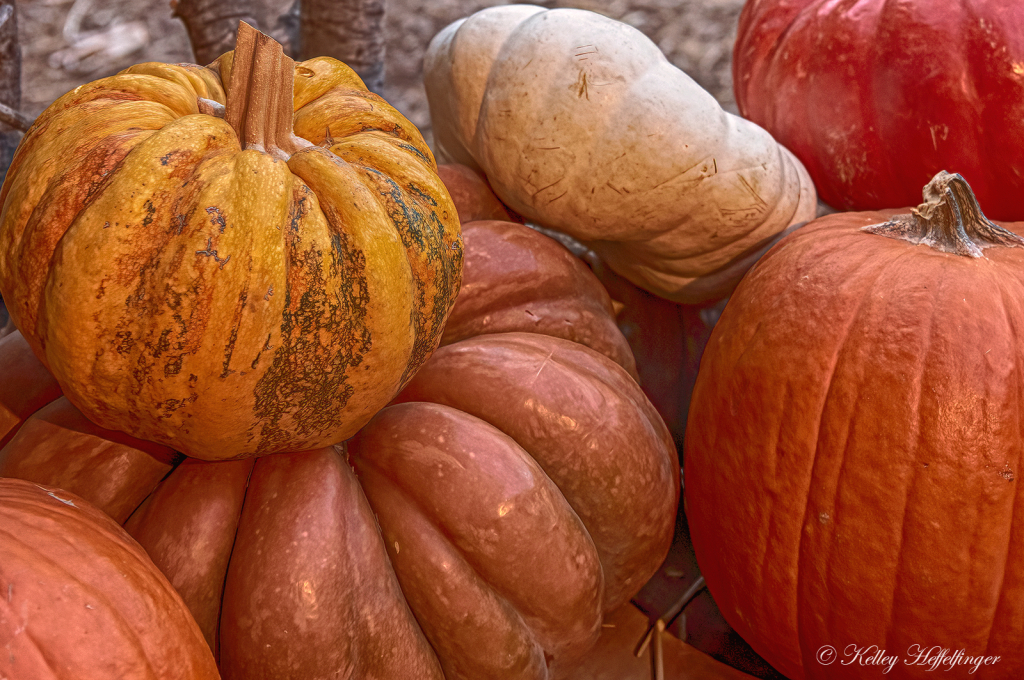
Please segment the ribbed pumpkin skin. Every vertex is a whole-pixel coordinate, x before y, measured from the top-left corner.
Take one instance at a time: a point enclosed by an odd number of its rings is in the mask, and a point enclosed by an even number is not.
[[[110,518],[79,497],[56,488],[46,488],[22,480],[0,479],[0,639],[4,642],[0,662],[0,677],[16,680],[47,680],[61,678],[80,680],[212,680],[220,678],[212,656],[186,606],[143,550]]]
[[[1024,220],[1024,114],[1024,4],[1001,0],[749,0],[742,10],[734,51],[733,78],[739,113],[765,128],[805,164],[823,201],[841,210],[868,210],[916,204],[921,186],[940,170],[954,170],[966,178],[991,219]]]
[[[971,676],[959,665],[956,677],[1015,678],[1024,674],[1024,506],[1018,499],[1024,442],[1020,422],[1024,352],[1018,334],[1024,319],[1024,248],[990,247],[982,259],[960,256],[861,231],[861,227],[887,221],[891,212],[837,214],[819,219],[785,238],[752,269],[728,303],[705,350],[690,409],[684,458],[687,516],[700,568],[727,621],[768,661],[789,678],[863,678],[866,670],[859,663],[823,665],[814,657],[822,645],[833,645],[842,654],[847,645],[876,645],[903,659],[914,644],[1002,657]],[[932,678],[928,668],[899,662],[887,678]],[[1002,225],[1022,234],[1024,223]]]
[[[462,249],[458,218],[429,151],[415,127],[363,85],[347,66],[326,57],[295,64],[294,133],[317,145],[294,153],[286,163],[256,149],[242,150],[236,133],[224,119],[199,113],[197,97],[224,103],[233,52],[209,67],[143,64],[69,92],[44,112],[23,140],[0,195],[0,288],[18,327],[76,406],[103,427],[124,430],[204,459],[225,459],[330,445],[350,436],[392,398],[436,346],[460,283]]]
[[[466,251],[464,275],[459,301],[448,320],[442,339],[442,346],[482,334],[523,331],[563,338],[592,348],[607,356],[636,377],[636,365],[629,346],[616,326],[613,305],[608,293],[590,269],[559,243],[529,227],[496,220],[479,220],[462,225],[464,232],[472,235],[473,248]]]
[[[346,446],[231,461],[166,460],[169,451],[92,425],[63,397],[30,417],[0,452],[0,473],[40,481],[55,478],[76,491],[102,494],[103,506],[143,545],[185,600],[229,679],[304,680],[342,672],[342,677],[377,679],[553,680],[564,676],[598,639],[604,613],[626,602],[660,566],[671,544],[679,493],[679,469],[669,432],[626,369],[604,354],[629,357],[624,338],[612,343],[613,323],[606,292],[603,299],[588,285],[553,286],[526,315],[515,307],[528,301],[509,298],[511,313],[490,302],[486,312],[520,325],[462,338],[437,350],[392,404],[372,419]],[[521,225],[508,223],[510,239],[501,239],[494,221],[466,225],[467,281],[485,281],[489,261],[530,263],[523,255],[530,238],[551,240]],[[526,271],[552,282],[582,282],[575,259],[559,259],[547,251],[537,257],[546,266]],[[596,350],[558,336],[573,326]],[[495,284],[515,279],[514,272],[498,269]]]

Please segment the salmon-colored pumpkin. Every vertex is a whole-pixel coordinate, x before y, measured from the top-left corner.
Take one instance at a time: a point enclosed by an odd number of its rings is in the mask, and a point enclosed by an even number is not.
[[[12,680],[71,678],[78,680],[211,680],[219,678],[215,662],[194,620],[179,596],[143,550],[116,523],[82,498],[57,488],[49,488],[21,480],[0,478],[0,652],[0,677]]]
[[[455,163],[439,164],[437,172],[448,190],[459,215],[460,222],[464,223],[479,220],[524,221],[501,202],[493,192],[486,178],[467,166]]]
[[[586,298],[600,287],[579,261],[539,250],[535,263],[528,261],[530,239],[559,247],[523,225],[484,222],[466,225],[466,287],[494,273],[493,300],[475,312],[508,321],[498,332],[474,331],[437,350],[396,400],[342,447],[224,462],[176,461],[171,450],[121,438],[88,423],[65,398],[52,403],[28,420],[0,453],[0,474],[39,480],[54,479],[83,494],[102,493],[104,507],[140,541],[182,595],[218,657],[224,678],[314,678],[339,670],[358,678],[562,678],[596,643],[604,613],[628,601],[663,561],[671,541],[679,492],[679,469],[667,429],[626,369],[606,356],[629,357],[624,339],[616,333],[607,297]],[[492,262],[521,263],[534,275],[560,284],[564,300],[507,298],[511,312],[496,304],[515,271],[490,268]],[[451,317],[473,327],[457,305]],[[483,292],[463,299],[487,302]]]
[[[41,114],[23,140],[0,193],[0,291],[19,330],[71,399],[93,422],[164,444],[203,459],[226,459],[335,444],[352,435],[398,392],[436,347],[459,285],[462,251],[458,218],[427,146],[413,124],[364,86],[347,65],[325,57],[292,65],[277,43],[243,25],[238,49],[206,67],[144,63],[68,92]]]
[[[701,573],[727,620],[759,653],[788,678],[864,678],[865,670],[848,646],[870,650],[873,644],[900,659],[887,678],[932,678],[929,668],[902,663],[923,648],[990,658],[974,676],[964,665],[954,667],[956,677],[1013,678],[1024,675],[1024,505],[1019,501],[1024,444],[1020,423],[1022,347],[1018,330],[1024,322],[1024,223],[994,225],[984,218],[962,177],[941,173],[926,188],[924,203],[907,216],[892,212],[840,213],[824,217],[789,235],[760,260],[736,290],[712,334],[701,365],[686,430],[685,467],[687,514]],[[838,651],[831,665],[823,665],[816,655],[826,644]]]

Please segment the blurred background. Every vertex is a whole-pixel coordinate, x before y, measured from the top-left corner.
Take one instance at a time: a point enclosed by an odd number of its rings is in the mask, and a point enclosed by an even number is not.
[[[22,53],[22,112],[32,119],[59,96],[81,84],[109,75],[133,64],[146,61],[185,62],[194,61],[185,25],[173,15],[169,0],[17,0],[18,32]],[[535,3],[547,7],[572,7],[593,10],[636,27],[650,37],[672,62],[714,95],[727,111],[736,112],[731,76],[731,52],[742,0],[549,0]],[[386,55],[384,97],[419,127],[431,143],[429,116],[422,81],[423,54],[431,38],[449,23],[486,7],[507,3],[490,0],[386,0]],[[287,9],[287,0],[277,2]]]

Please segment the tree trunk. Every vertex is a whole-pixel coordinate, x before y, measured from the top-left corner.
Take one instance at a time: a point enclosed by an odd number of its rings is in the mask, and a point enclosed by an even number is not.
[[[4,105],[15,112],[21,107],[21,54],[17,31],[17,18],[15,5],[12,0],[4,0],[0,5],[0,104]],[[22,136],[22,132],[6,124],[0,123],[0,181],[5,175]]]
[[[299,0],[172,0],[172,7],[175,15],[181,18],[187,29],[197,63],[206,65],[214,61],[222,54],[233,49],[240,21],[244,21],[272,37],[283,46],[285,54],[295,58],[299,51]]]
[[[301,7],[301,58],[306,59],[318,56],[329,56],[341,60],[355,70],[370,90],[378,94],[382,92],[384,81],[384,55],[385,49],[384,30],[385,0],[303,0]]]

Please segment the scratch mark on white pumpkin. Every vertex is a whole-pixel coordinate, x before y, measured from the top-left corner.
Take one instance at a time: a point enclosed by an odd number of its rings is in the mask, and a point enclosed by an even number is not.
[[[545,190],[555,186],[564,180],[564,177],[563,177],[545,186],[538,189],[533,193],[532,197],[536,198],[538,194]]]
[[[743,187],[753,197],[758,208],[762,210],[766,208],[767,204],[743,175],[737,174],[739,180]]]
[[[581,70],[576,81],[570,88],[576,92],[579,99],[585,96],[589,102],[589,97],[587,81],[587,76],[585,72]]]
[[[652,186],[650,190],[656,189],[677,179],[686,175],[699,166],[701,166],[699,174],[696,177],[683,181],[697,183],[707,178],[717,174],[717,163],[715,158],[711,158],[712,163],[707,163],[708,157],[704,157],[683,170]]]

